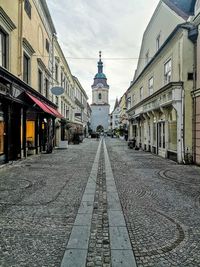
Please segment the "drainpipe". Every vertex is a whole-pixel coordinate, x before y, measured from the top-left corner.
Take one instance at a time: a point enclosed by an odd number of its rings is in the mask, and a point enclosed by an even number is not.
[[[192,127],[193,125],[192,133],[193,131],[192,139],[193,157],[194,162],[196,162],[196,119],[195,121],[196,115],[196,99],[194,93],[192,95],[192,110],[193,114],[192,119]],[[197,68],[197,42],[195,42],[194,45],[194,56],[193,73],[193,93],[197,88],[196,76]]]
[[[18,28],[18,71],[17,69],[18,73],[18,77],[21,77],[22,79],[22,47],[23,31],[23,0],[19,0],[18,13],[18,25],[19,23]]]
[[[182,88],[181,93],[181,107],[182,111],[181,109],[182,117],[181,122],[182,126],[181,129],[182,133],[181,136],[182,134],[181,139],[181,151],[183,163],[186,164],[185,159],[185,95],[184,88]]]

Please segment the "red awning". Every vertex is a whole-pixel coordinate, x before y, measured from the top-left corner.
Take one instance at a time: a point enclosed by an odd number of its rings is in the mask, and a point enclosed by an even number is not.
[[[63,116],[55,109],[51,107],[46,104],[45,105],[49,108],[47,109],[51,109],[50,110],[55,116],[59,118],[63,118]]]
[[[54,116],[55,117],[61,118],[63,117],[58,111],[47,104],[41,101],[35,97],[28,93],[26,93],[33,101],[35,103],[41,108],[44,112]]]

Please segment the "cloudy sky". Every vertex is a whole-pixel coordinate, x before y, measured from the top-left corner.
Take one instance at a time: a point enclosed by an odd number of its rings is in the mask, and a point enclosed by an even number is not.
[[[104,65],[104,73],[106,74],[110,88],[109,97],[112,110],[116,97],[120,98],[129,86],[134,74],[137,63],[143,33],[159,1],[159,0],[74,0],[47,0],[48,5],[56,28],[59,42],[67,59],[73,75],[77,76],[89,97],[89,103],[91,103],[92,92],[91,87],[95,73],[96,75],[99,49],[102,51],[102,57]]]

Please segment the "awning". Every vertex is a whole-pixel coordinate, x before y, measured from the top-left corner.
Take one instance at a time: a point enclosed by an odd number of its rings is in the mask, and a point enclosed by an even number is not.
[[[44,112],[54,116],[55,117],[61,118],[63,117],[58,111],[47,104],[41,101],[35,97],[28,93],[26,93],[32,100],[32,101],[40,107]]]
[[[63,116],[55,109],[51,107],[46,104],[44,105],[46,105],[49,110],[50,108],[50,111],[56,116],[54,117],[63,118]]]

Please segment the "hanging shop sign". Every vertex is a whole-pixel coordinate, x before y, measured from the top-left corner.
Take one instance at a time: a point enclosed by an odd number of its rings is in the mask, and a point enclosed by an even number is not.
[[[51,93],[54,95],[58,96],[63,94],[64,92],[64,88],[62,87],[54,87],[52,88],[51,89]]]

